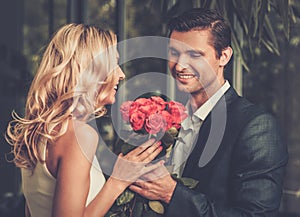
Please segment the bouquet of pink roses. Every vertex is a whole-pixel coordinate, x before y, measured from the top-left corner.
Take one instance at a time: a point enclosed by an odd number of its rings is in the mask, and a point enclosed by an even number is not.
[[[122,119],[128,123],[129,123],[133,131],[144,135],[148,133],[149,137],[154,136],[162,135],[162,138],[160,139],[167,148],[174,143],[182,122],[188,116],[186,112],[186,108],[180,103],[175,101],[165,101],[162,97],[158,96],[152,96],[149,98],[139,98],[134,101],[127,101],[122,104],[120,108]]]
[[[148,97],[141,97],[133,101],[126,101],[121,105],[120,110],[122,118],[125,122],[128,129],[124,130],[126,140],[120,144],[122,153],[125,154],[135,146],[141,144],[151,137],[155,137],[157,139],[162,141],[163,150],[160,154],[167,159],[169,158],[172,146],[177,138],[178,130],[180,129],[182,121],[186,119],[188,115],[187,114],[186,109],[181,103],[174,101],[168,101],[159,96],[152,96]],[[108,213],[106,217],[120,216],[145,217],[143,216],[154,217],[162,216],[164,212],[164,206],[158,201],[148,200],[133,192],[129,189],[126,189],[117,199],[113,206]],[[184,185],[190,186],[195,183],[188,180],[181,180],[182,183],[188,183]],[[156,158],[162,157],[160,155]]]

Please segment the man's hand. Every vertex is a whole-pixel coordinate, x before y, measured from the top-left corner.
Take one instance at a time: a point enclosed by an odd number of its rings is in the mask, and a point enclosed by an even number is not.
[[[177,183],[171,176],[165,167],[163,166],[164,167],[160,167],[145,175],[140,179],[136,181],[136,182],[129,186],[129,188],[144,197],[151,200],[160,200],[166,202],[164,203],[169,203],[173,194],[174,191]]]

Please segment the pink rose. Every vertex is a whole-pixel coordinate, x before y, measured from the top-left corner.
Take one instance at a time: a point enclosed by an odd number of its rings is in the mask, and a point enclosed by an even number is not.
[[[146,121],[145,126],[146,131],[151,134],[155,134],[161,131],[161,130],[165,130],[166,126],[166,123],[164,118],[163,115],[157,113],[155,114],[150,115]]]
[[[166,123],[165,131],[169,129],[173,126],[173,119],[171,115],[168,111],[165,110],[161,112],[162,117],[163,116]]]
[[[168,110],[170,113],[172,117],[173,121],[173,127],[174,125],[177,129],[180,128],[180,124],[183,123],[181,122],[187,118],[186,108],[180,103],[174,101],[170,101],[168,105]]]
[[[145,117],[149,117],[152,114],[158,113],[157,112],[158,109],[156,105],[152,103],[148,103],[144,105],[140,105],[139,110],[145,114],[147,116]]]
[[[134,131],[144,130],[149,133],[155,134],[161,131],[166,131],[173,127],[179,129],[183,120],[187,117],[186,109],[181,103],[173,101],[167,102],[162,98],[157,96],[153,96],[149,98],[139,98],[134,101],[127,101],[122,104],[120,109],[123,120],[130,122],[131,126]]]
[[[139,109],[139,104],[137,102],[133,101],[133,103],[131,103],[129,111],[129,117],[134,113],[138,111]]]
[[[149,99],[145,98],[139,98],[135,100],[135,104],[136,103],[139,105],[144,105],[148,103],[149,103]]]
[[[124,102],[120,107],[120,110],[122,118],[125,121],[129,121],[129,119],[130,113],[129,113],[131,105],[135,102],[132,101],[128,101]]]
[[[154,114],[160,112],[162,107],[161,104],[158,104],[150,98],[149,99],[141,98],[141,100],[139,99],[136,101],[138,105],[138,110],[142,112],[148,117],[152,114]]]
[[[135,112],[130,115],[130,119],[129,120],[133,129],[133,130],[137,131],[142,129],[145,121],[145,114],[139,111],[137,111]]]
[[[152,96],[150,99],[156,104],[158,111],[163,111],[166,107],[167,102],[164,101],[161,97],[157,96]]]

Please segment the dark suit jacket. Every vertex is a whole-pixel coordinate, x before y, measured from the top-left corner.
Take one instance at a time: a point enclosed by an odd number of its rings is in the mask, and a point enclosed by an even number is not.
[[[218,216],[223,217],[246,216],[277,216],[281,198],[284,173],[284,169],[288,159],[287,148],[282,140],[279,127],[274,117],[252,104],[244,98],[237,95],[233,88],[230,88],[217,104],[209,115],[204,121],[200,130],[198,140],[188,160],[183,173],[183,177],[190,177],[199,180],[198,186],[194,189],[190,189],[178,183],[176,187],[170,203],[167,207],[167,216],[174,217]],[[220,141],[216,152],[208,162],[201,165],[201,161],[204,147],[216,146],[218,139],[213,139],[220,136]],[[224,123],[224,114],[226,118]],[[221,123],[217,122],[222,119]]]

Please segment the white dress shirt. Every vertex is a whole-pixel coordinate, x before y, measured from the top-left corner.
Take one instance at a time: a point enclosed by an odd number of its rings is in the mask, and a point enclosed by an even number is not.
[[[197,141],[200,128],[203,122],[208,115],[212,110],[216,104],[224,94],[231,86],[227,80],[222,87],[213,95],[200,107],[192,114],[191,114],[182,122],[180,131],[178,137],[179,138],[176,143],[174,147],[174,151],[172,161],[173,174],[178,174],[176,175],[181,178],[184,167],[186,163],[187,159],[191,153]],[[190,111],[190,100],[186,105],[187,110]]]

